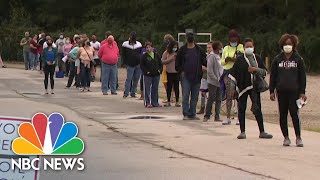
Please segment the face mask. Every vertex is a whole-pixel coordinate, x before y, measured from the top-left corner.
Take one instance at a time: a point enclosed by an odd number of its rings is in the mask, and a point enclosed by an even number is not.
[[[90,42],[86,42],[86,45],[89,46],[91,45]]]
[[[245,50],[245,54],[248,55],[252,55],[254,52],[254,48],[246,48]]]
[[[67,40],[66,43],[69,44],[70,42],[71,41]]]
[[[283,48],[284,52],[288,54],[292,52],[293,48],[293,46],[291,45],[287,45],[283,46]]]
[[[233,47],[237,47],[238,43],[236,42],[232,42],[229,44]]]
[[[172,49],[174,53],[175,52],[177,51],[177,48],[174,48]]]
[[[61,35],[60,34],[60,39],[63,39],[65,37]]]
[[[113,40],[109,40],[107,41],[109,45],[113,44]]]
[[[223,53],[223,49],[220,49],[219,52],[219,54],[222,54]]]
[[[190,43],[194,42],[194,37],[193,36],[189,36],[188,38],[187,36],[187,42]]]

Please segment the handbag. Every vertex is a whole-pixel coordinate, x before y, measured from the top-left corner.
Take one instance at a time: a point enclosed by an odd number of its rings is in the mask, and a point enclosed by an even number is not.
[[[269,89],[269,85],[268,84],[262,76],[255,74],[254,77],[254,82],[253,86],[256,91],[260,93],[262,93],[268,90]]]

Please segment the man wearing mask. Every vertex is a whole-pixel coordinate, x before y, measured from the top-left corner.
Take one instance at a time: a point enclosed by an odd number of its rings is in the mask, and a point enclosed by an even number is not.
[[[62,59],[64,56],[63,49],[63,47],[66,43],[66,39],[65,41],[64,34],[62,33],[60,33],[59,38],[60,39],[56,40],[57,50],[57,59],[58,63],[59,71],[63,71],[65,75],[66,73],[65,63],[62,60]]]
[[[177,54],[176,65],[176,70],[181,73],[182,81],[182,92],[183,100],[182,98],[183,116],[184,116],[183,120],[200,120],[196,115],[196,109],[201,81],[202,75],[202,66],[207,66],[206,54],[195,42],[194,33],[190,32],[186,34],[187,38],[187,43],[179,50]]]
[[[29,61],[30,57],[29,59],[30,47],[30,43],[32,39],[31,40],[29,32],[25,32],[25,37],[21,39],[20,43],[20,46],[24,47],[23,48],[23,54],[25,66],[25,70],[27,70],[31,69],[31,63]]]
[[[92,35],[91,39],[92,41],[90,43],[92,47],[93,47],[95,51],[94,56],[94,63],[95,61],[93,68],[92,66],[91,77],[93,82],[95,80],[96,68],[99,65],[101,65],[100,58],[99,60],[98,54],[100,47],[100,42],[97,41],[97,39],[96,35]]]
[[[131,97],[136,98],[137,85],[140,78],[141,72],[140,65],[140,61],[142,45],[138,40],[137,42],[137,36],[136,32],[131,32],[130,35],[129,40],[124,42],[122,45],[123,51],[122,49],[122,54],[123,64],[126,65],[127,72],[127,76],[125,84],[125,90],[123,98],[127,98],[129,96],[129,92]],[[131,81],[132,83],[132,88],[131,85]]]

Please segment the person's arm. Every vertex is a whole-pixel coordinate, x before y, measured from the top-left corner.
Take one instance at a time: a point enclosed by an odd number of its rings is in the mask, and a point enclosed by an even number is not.
[[[127,59],[126,52],[126,48],[124,47],[122,47],[122,63],[123,65],[127,65]]]
[[[157,56],[157,57],[159,65],[159,74],[161,74],[163,70],[163,65],[159,54],[157,53],[154,54]]]
[[[104,51],[104,46],[103,46],[99,49],[98,53],[98,57],[101,59],[103,55]]]
[[[299,91],[300,95],[305,95],[306,91],[306,73],[304,60],[302,58],[298,61],[298,65],[299,79]]]
[[[46,57],[47,59],[46,53],[47,49],[43,49],[41,56],[42,61],[45,65],[46,63]]]
[[[31,41],[30,44],[30,48],[35,49],[37,49],[37,47],[33,45],[33,41]]]
[[[183,47],[178,51],[175,64],[175,68],[177,72],[181,73],[182,71],[182,64],[183,58],[183,54],[182,50],[183,52]]]
[[[227,64],[226,60],[228,48],[228,46],[225,46],[223,50],[223,52],[221,60],[221,65],[223,66]]]
[[[142,71],[144,74],[148,72],[146,72],[145,59],[145,55],[143,55],[140,60],[140,67]]]
[[[23,41],[25,40],[23,38],[20,42],[20,46],[23,46],[27,44],[27,41]]]
[[[200,58],[202,66],[207,67],[207,58],[206,54],[201,48],[202,47],[199,47],[200,49],[201,57],[200,55],[201,59]]]
[[[161,59],[162,63],[163,64],[167,64],[171,63],[174,59],[173,55],[172,57],[168,57],[168,54],[166,50],[163,54]]]
[[[209,78],[214,79],[215,79],[214,68],[214,64],[213,64],[214,62],[212,61],[215,61],[215,57],[214,59],[213,55],[211,55],[208,57],[207,64],[207,69],[206,67],[207,71],[207,74]]]
[[[274,94],[275,92],[276,85],[277,83],[278,69],[278,65],[277,58],[275,58],[272,63],[271,70],[269,85],[270,94]]]

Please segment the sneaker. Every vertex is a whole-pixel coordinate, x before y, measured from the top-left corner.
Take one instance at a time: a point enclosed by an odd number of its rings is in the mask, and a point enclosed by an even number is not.
[[[87,91],[89,92],[93,92],[88,88]]]
[[[189,117],[189,120],[200,120],[200,118],[196,116],[192,117]]]
[[[66,86],[65,89],[70,89],[70,86]]]
[[[224,122],[219,118],[215,118],[214,122]]]
[[[284,139],[283,146],[290,146],[291,142],[289,138],[288,137]]]
[[[129,96],[124,95],[123,98],[124,99],[125,99]]]
[[[246,139],[246,134],[247,133],[243,132],[236,138],[239,139]]]
[[[265,132],[261,132],[263,133],[260,133],[259,138],[264,139],[272,139],[273,137],[274,136]]]
[[[52,88],[51,93],[51,94],[55,94],[54,90]]]
[[[112,95],[117,95],[117,93],[115,92],[113,93],[110,94]]]
[[[147,105],[147,108],[153,108],[153,106],[151,105]]]
[[[159,108],[163,107],[163,106],[159,104],[160,105],[153,105],[153,107],[158,107]]]
[[[236,125],[240,125],[240,122],[238,121],[237,120]]]
[[[84,92],[84,88],[79,88],[80,93],[81,92]]]
[[[181,107],[181,105],[178,101],[175,105],[175,107]]]
[[[7,68],[7,66],[5,65],[3,65],[2,68]]]
[[[222,125],[230,125],[231,124],[231,120],[229,119],[225,120],[222,122]]]
[[[304,147],[302,140],[299,136],[296,140],[296,146],[299,147]]]
[[[131,95],[131,98],[137,98],[136,95]]]
[[[103,95],[108,95],[108,93],[106,92],[104,92]]]
[[[169,102],[168,102],[164,104],[164,107],[171,107],[171,103]]]
[[[43,94],[48,95],[49,94],[47,89],[46,91],[45,89],[45,93]]]
[[[206,116],[204,116],[203,122],[208,122],[210,118]]]
[[[189,120],[189,117],[188,116],[184,116],[183,119],[184,120]]]

